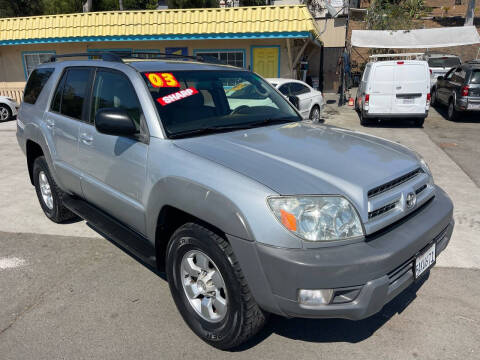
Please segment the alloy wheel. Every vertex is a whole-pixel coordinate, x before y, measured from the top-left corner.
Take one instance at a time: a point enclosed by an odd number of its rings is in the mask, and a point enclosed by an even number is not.
[[[53,208],[53,197],[48,179],[44,171],[40,171],[39,176],[39,184],[42,197],[44,203],[47,207],[48,209],[52,210]]]
[[[227,312],[228,302],[225,283],[222,276],[215,263],[206,254],[199,250],[191,250],[184,255],[181,262],[181,281],[187,298],[191,306],[201,318],[209,322],[215,323],[223,320]]]
[[[8,120],[9,116],[9,112],[8,112],[7,108],[3,107],[0,107],[0,121],[4,121]]]

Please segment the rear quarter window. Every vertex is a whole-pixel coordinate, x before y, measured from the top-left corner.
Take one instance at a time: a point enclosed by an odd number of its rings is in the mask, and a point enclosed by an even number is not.
[[[54,70],[53,68],[40,68],[42,69],[37,69],[33,71],[29,78],[25,88],[23,102],[31,104],[35,104],[42,90],[52,74]]]

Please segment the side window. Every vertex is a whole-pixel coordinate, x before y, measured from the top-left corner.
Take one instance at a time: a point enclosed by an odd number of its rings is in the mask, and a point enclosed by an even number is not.
[[[98,70],[95,77],[92,100],[91,115],[91,119],[93,120],[98,110],[105,108],[119,108],[125,110],[133,120],[138,131],[140,131],[141,126],[140,124],[143,113],[136,93],[128,78],[121,73],[114,71]]]
[[[362,79],[362,81],[367,81],[371,70],[371,65],[367,65],[365,68]]]
[[[308,93],[310,92],[310,89],[306,86],[302,84],[294,82],[296,83],[290,83],[290,90],[293,96],[294,95],[298,95]]]
[[[465,72],[462,68],[458,68],[455,72],[453,76],[452,77],[452,81],[459,83],[463,83],[465,81],[465,77],[466,73]]]
[[[67,72],[64,72],[55,92],[51,105],[51,111],[55,112],[60,113],[61,109],[61,104],[63,89]]]
[[[82,116],[83,108],[87,93],[91,70],[83,68],[69,68],[65,74],[58,88],[53,102],[52,109],[72,118],[81,120]],[[59,94],[61,91],[61,99],[59,99]]]
[[[285,84],[281,86],[280,86],[279,90],[283,95],[288,96],[289,96],[289,84]]]
[[[25,88],[23,101],[27,103],[34,104],[37,100],[43,88],[50,77],[54,70],[53,68],[42,68],[33,71],[29,78]]]

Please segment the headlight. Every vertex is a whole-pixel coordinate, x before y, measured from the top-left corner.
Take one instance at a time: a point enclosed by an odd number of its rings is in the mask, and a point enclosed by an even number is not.
[[[273,213],[285,228],[307,241],[324,241],[341,240],[359,237],[364,235],[361,222],[356,211],[350,202],[341,196],[281,196],[268,198],[268,203]]]
[[[415,153],[420,164],[425,173],[429,176],[429,183],[432,187],[434,184],[434,182],[432,173],[426,161],[425,160],[419,153],[415,152]]]

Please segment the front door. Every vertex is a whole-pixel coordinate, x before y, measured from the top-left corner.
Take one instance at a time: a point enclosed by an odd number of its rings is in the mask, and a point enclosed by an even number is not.
[[[90,123],[82,124],[79,135],[79,161],[83,174],[81,186],[86,200],[107,212],[114,217],[140,233],[145,233],[145,209],[143,196],[146,185],[146,167],[148,151],[148,145],[141,139],[145,128],[141,126],[143,114],[137,95],[129,79],[124,74],[117,71],[106,69],[97,69],[95,76],[90,103]],[[126,111],[136,124],[138,131],[138,136],[129,137],[109,135],[98,132],[94,125],[94,116],[101,108],[120,108]]]
[[[278,47],[252,47],[252,70],[262,76],[266,78],[272,78],[279,77],[279,62],[280,56]]]

